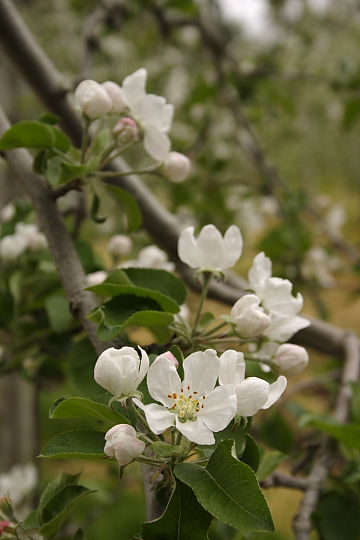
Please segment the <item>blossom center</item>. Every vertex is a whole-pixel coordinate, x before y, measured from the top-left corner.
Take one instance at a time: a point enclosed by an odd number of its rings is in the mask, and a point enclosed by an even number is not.
[[[180,422],[184,423],[187,421],[195,421],[197,414],[204,406],[203,400],[207,399],[205,395],[199,397],[197,391],[188,394],[184,392],[184,389],[181,389],[181,393],[179,395],[175,393],[167,395],[173,400],[173,404],[169,407],[171,412],[173,412],[178,415]],[[190,392],[190,386],[187,387],[188,392]]]

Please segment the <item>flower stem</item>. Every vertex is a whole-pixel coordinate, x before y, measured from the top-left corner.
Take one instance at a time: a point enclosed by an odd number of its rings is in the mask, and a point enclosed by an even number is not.
[[[97,172],[97,175],[101,177],[110,177],[127,176],[133,174],[139,175],[144,174],[156,173],[157,167],[158,166],[151,166],[143,169],[126,171],[122,172],[118,171],[103,171]]]
[[[81,155],[80,164],[84,164],[89,141],[89,135],[90,121],[86,119],[85,122],[83,133],[81,148]]]
[[[212,328],[203,334],[204,338],[206,336],[209,336],[213,334],[225,326],[229,325],[228,324],[228,323],[224,321],[225,322],[223,322]]]
[[[203,275],[203,286],[200,299],[199,305],[194,324],[191,336],[193,338],[196,334],[197,329],[199,322],[203,309],[205,301],[207,297],[208,292],[210,283],[212,277],[212,273],[210,272],[204,272]]]
[[[156,460],[149,457],[139,457],[138,456],[137,461],[151,465],[156,466],[163,466],[165,463],[165,461]]]

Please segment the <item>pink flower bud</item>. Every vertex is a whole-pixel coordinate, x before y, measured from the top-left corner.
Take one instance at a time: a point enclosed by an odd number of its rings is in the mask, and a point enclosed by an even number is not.
[[[108,113],[112,109],[113,103],[102,85],[92,80],[83,80],[77,87],[74,92],[75,104],[80,109],[81,113],[90,119],[95,119]]]
[[[11,526],[11,523],[8,521],[0,521],[0,535],[1,537],[2,533],[6,532],[6,529]]]
[[[302,347],[294,344],[286,343],[279,346],[273,359],[274,364],[278,367],[281,372],[288,375],[296,375],[302,372],[307,366],[309,359],[307,351]]]
[[[187,178],[190,172],[191,163],[189,159],[185,155],[178,152],[170,152],[169,156],[163,164],[162,169],[163,174],[169,178],[172,182],[179,183]]]
[[[129,143],[138,139],[139,131],[136,121],[132,118],[128,117],[124,117],[119,120],[113,129],[113,134],[117,137],[119,141],[125,144]]]
[[[234,305],[231,310],[231,318],[241,336],[245,338],[253,337],[261,335],[264,330],[269,326],[271,321],[269,316],[265,313],[263,308],[260,305],[260,300],[255,294],[248,294],[239,299]]]
[[[145,443],[142,441],[136,438],[136,431],[131,425],[125,424],[118,424],[111,428],[105,435],[106,443],[104,449],[105,454],[111,457],[115,457],[121,466],[126,465],[141,455],[145,448]]]
[[[112,107],[111,112],[121,112],[126,109],[127,106],[124,99],[121,87],[113,81],[107,81],[101,84],[102,87],[105,91],[110,99],[112,103]]]
[[[159,356],[164,357],[168,359],[175,367],[176,368],[178,368],[179,364],[179,363],[175,356],[169,351],[167,351]]]

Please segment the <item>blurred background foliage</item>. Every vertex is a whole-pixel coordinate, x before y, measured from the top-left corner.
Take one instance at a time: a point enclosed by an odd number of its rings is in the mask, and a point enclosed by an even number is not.
[[[290,278],[307,296],[307,313],[319,314],[341,325],[358,330],[355,315],[359,289],[356,280],[360,267],[357,253],[360,188],[359,171],[360,109],[360,13],[357,0],[317,2],[310,0],[263,0],[264,21],[262,30],[254,34],[230,14],[226,0],[108,0],[25,0],[15,2],[37,39],[73,89],[84,78],[121,83],[124,77],[142,66],[148,70],[148,90],[163,95],[177,107],[172,132],[173,148],[190,156],[193,166],[191,177],[180,185],[156,178],[146,177],[146,183],[183,224],[203,225],[212,222],[223,230],[232,223],[240,225],[246,240],[246,254],[237,267],[243,273],[249,268],[251,257],[262,248],[274,261],[274,274]],[[95,360],[88,346],[80,341],[74,350],[72,338],[76,324],[63,309],[52,308],[49,293],[58,299],[62,297],[52,263],[43,253],[40,261],[26,260],[18,276],[28,274],[27,280],[13,278],[13,288],[28,301],[19,308],[32,311],[39,334],[36,347],[22,342],[17,357],[36,358],[35,366],[29,362],[23,367],[30,378],[41,364],[43,377],[40,405],[40,438],[44,441],[59,431],[58,421],[44,421],[53,399],[65,394],[93,392],[89,365]],[[120,487],[115,467],[85,463],[84,483],[98,493],[77,508],[78,525],[87,524],[87,539],[133,539],[145,514],[140,471],[134,466],[128,469]],[[281,409],[255,421],[254,431],[259,441],[295,458],[300,444],[293,431],[296,419],[304,411],[326,412],[330,387],[312,398],[286,401]],[[79,248],[87,273],[111,265],[104,248],[110,233],[125,232],[125,226],[109,203],[105,203],[106,223],[100,226],[87,221],[80,234]],[[13,121],[36,118],[44,109],[10,63],[2,57],[0,94]],[[251,538],[291,539],[290,522],[301,494],[273,489],[266,492],[275,515],[277,533],[253,534]],[[79,471],[78,463],[41,463],[45,481],[58,470]],[[312,376],[319,376],[338,367],[333,358],[317,363],[313,355]],[[210,539],[242,539],[227,527],[214,524]],[[35,300],[29,293],[34,265],[41,274],[42,292],[38,290]],[[19,323],[3,317],[4,309],[14,310],[10,299],[0,312],[3,327]],[[138,248],[150,242],[143,231],[133,235]],[[18,218],[27,217],[29,210],[24,202],[17,206]],[[319,512],[331,512],[333,501],[325,501]],[[1,203],[6,204],[13,194],[3,192]],[[42,348],[41,331],[48,332],[49,321],[51,328]],[[70,370],[70,383],[60,383]],[[34,330],[23,325],[24,336]],[[77,357],[78,364],[62,360]],[[215,304],[211,306],[222,313],[224,308]],[[233,0],[238,10],[243,0]],[[139,157],[129,154],[130,163]],[[4,228],[1,235],[13,232]]]

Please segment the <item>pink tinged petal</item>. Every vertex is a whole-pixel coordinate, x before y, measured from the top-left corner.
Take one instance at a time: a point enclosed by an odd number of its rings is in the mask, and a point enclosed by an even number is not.
[[[140,368],[138,373],[137,380],[136,379],[137,386],[141,383],[148,371],[149,367],[149,358],[145,350],[140,347],[139,348],[141,352]]]
[[[244,379],[245,375],[245,364],[244,357],[243,353],[233,350],[226,350],[220,357],[220,368],[219,381],[220,385],[226,385],[231,384],[233,385],[238,384]]]
[[[237,406],[237,414],[241,416],[252,416],[262,408],[267,401],[269,394],[269,383],[262,379],[255,377],[249,377],[236,386]]]
[[[198,268],[199,264],[197,244],[194,235],[194,227],[191,226],[186,228],[181,232],[178,243],[178,253],[180,260],[192,268]]]
[[[174,404],[174,399],[167,396],[172,395],[177,395],[180,393],[181,385],[181,381],[175,366],[170,360],[162,355],[157,358],[151,365],[148,371],[147,380],[147,384],[150,395],[156,400],[160,402],[165,406],[170,406]]]
[[[183,388],[186,394],[189,395],[196,391],[200,395],[205,395],[214,389],[219,374],[220,364],[215,350],[208,349],[206,350],[193,353],[186,358],[183,363],[184,369],[184,377]]]
[[[143,142],[146,152],[152,157],[156,160],[161,162],[165,161],[168,157],[170,151],[171,145],[170,140],[166,134],[161,131],[158,127],[152,125],[150,126],[146,126],[144,138]]]
[[[243,241],[241,233],[238,227],[232,224],[227,230],[224,236],[224,244],[225,248],[224,259],[224,269],[232,267],[237,261],[241,255],[243,246]]]
[[[287,378],[282,375],[278,377],[278,378],[274,383],[270,384],[269,393],[268,398],[264,405],[260,408],[264,409],[267,409],[273,405],[281,396],[285,390],[287,386]]]
[[[122,85],[123,95],[127,104],[130,108],[134,102],[142,98],[145,93],[145,89],[147,74],[146,70],[143,68],[141,68],[125,78]]]
[[[170,412],[164,407],[160,405],[154,404],[145,405],[138,400],[139,399],[134,398],[133,401],[136,405],[144,411],[148,425],[153,433],[158,434],[163,433],[167,429],[175,424],[175,414]]]
[[[218,432],[225,428],[230,422],[235,415],[237,410],[237,400],[235,392],[235,387],[231,385],[217,387],[207,395],[205,400],[200,400],[200,403],[205,406],[199,410],[198,416],[211,431]]]
[[[197,418],[193,421],[187,421],[183,423],[179,421],[178,417],[176,417],[176,427],[186,438],[192,442],[199,444],[206,445],[210,445],[215,443],[215,439],[211,430],[206,426],[204,422],[201,418]]]
[[[271,277],[272,269],[272,264],[270,259],[261,251],[254,259],[253,264],[251,268],[248,273],[248,277],[251,288],[257,292],[257,289],[266,281]]]
[[[209,270],[213,269],[216,270],[222,270],[224,267],[225,251],[223,238],[218,229],[214,225],[210,224],[203,227],[197,240],[198,258],[201,268]]]

